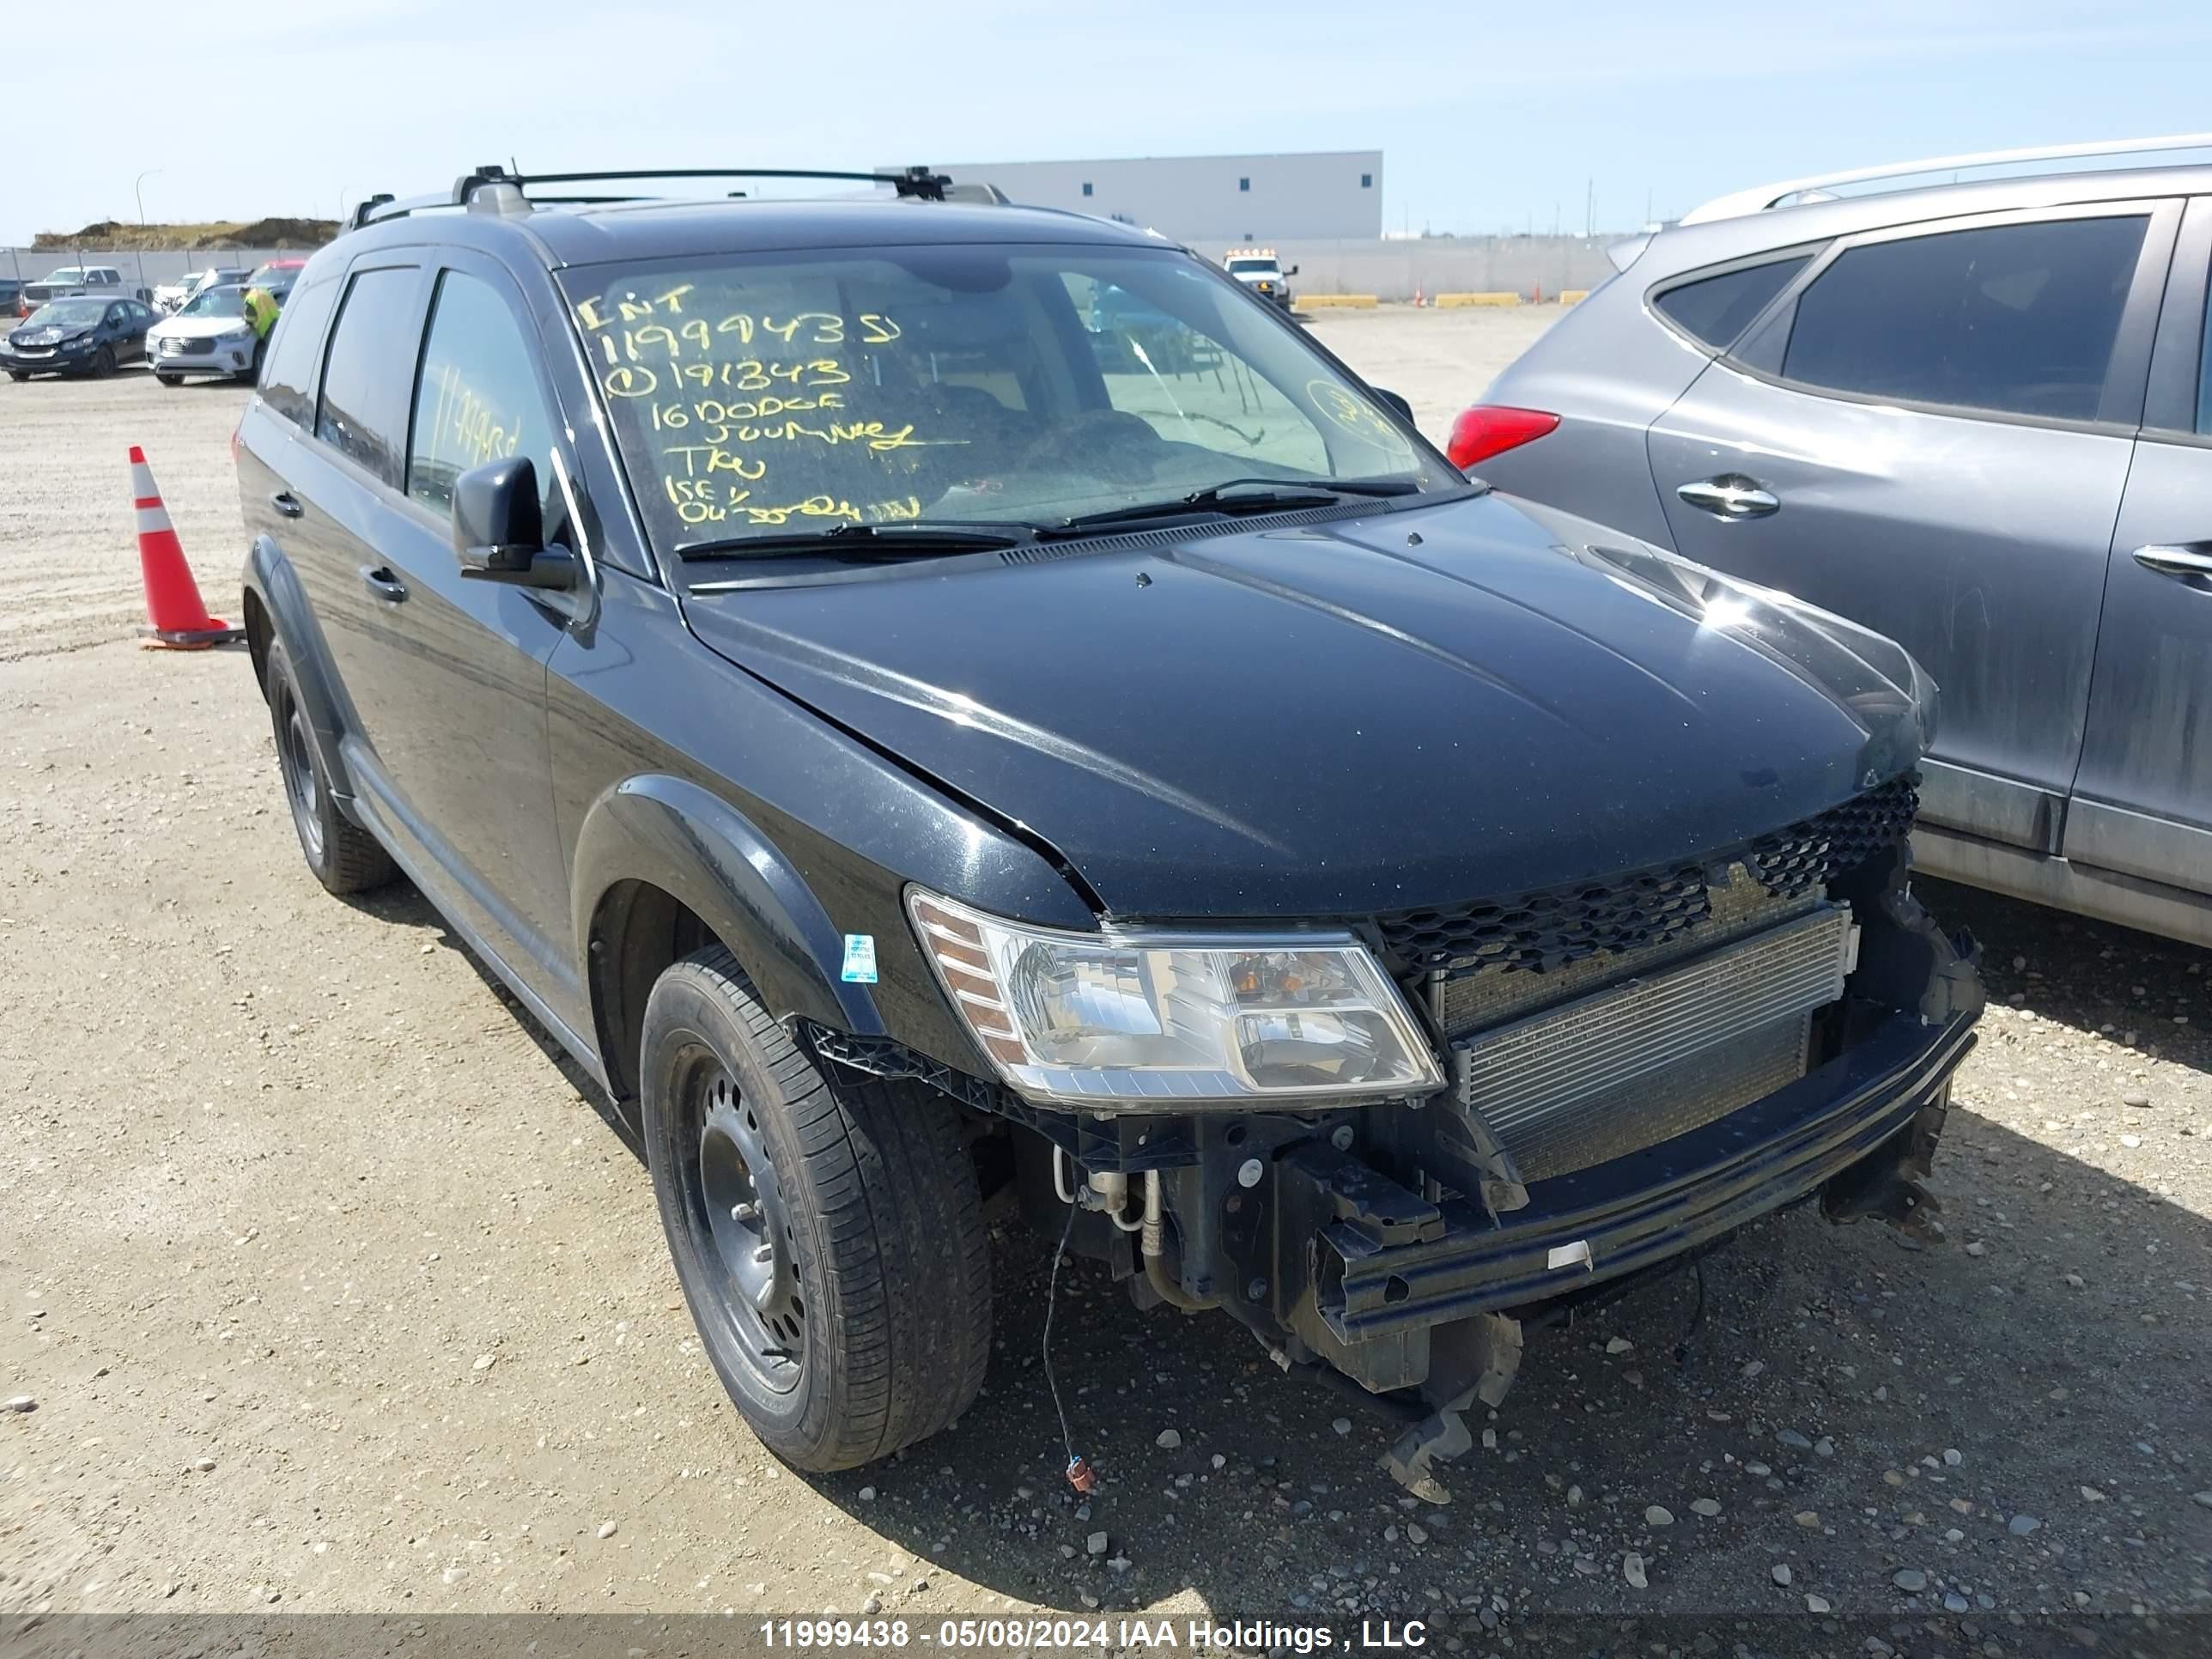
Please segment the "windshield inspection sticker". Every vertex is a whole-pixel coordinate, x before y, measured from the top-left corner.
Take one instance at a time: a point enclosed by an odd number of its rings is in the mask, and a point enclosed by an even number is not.
[[[876,983],[878,979],[874,939],[871,934],[845,934],[843,938],[843,959],[842,978],[848,982]]]

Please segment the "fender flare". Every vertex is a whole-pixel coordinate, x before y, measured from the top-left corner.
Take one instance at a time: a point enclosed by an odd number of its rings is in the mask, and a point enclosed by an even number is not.
[[[350,801],[353,792],[339,746],[341,728],[325,641],[292,563],[268,536],[257,536],[249,550],[242,580],[249,617],[256,602],[267,617],[272,635],[285,644],[302,702],[308,712],[313,739],[335,796],[341,801]],[[257,678],[262,673],[265,647],[255,641]]]
[[[664,773],[634,775],[603,792],[586,811],[570,866],[577,958],[586,965],[602,1050],[610,1036],[611,999],[600,994],[613,965],[598,931],[606,896],[628,881],[663,890],[690,909],[740,959],[769,1013],[781,1023],[798,1017],[859,1035],[884,1036],[884,1025],[868,986],[842,980],[843,939],[805,880],[755,823],[728,802],[698,785]]]

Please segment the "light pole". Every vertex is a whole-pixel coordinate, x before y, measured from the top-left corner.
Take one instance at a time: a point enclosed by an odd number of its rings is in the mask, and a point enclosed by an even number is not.
[[[143,228],[146,222],[143,200],[143,182],[145,178],[161,173],[164,170],[158,167],[143,171],[134,182],[134,197],[137,200],[138,221]]]

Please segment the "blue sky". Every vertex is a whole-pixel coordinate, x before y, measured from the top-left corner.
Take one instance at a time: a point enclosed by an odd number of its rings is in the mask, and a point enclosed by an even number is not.
[[[518,157],[526,169],[685,163],[868,167],[884,157],[1030,159],[1381,147],[1389,224],[1464,232],[1582,228],[1585,181],[1595,180],[1598,227],[1618,230],[1765,179],[1929,154],[2212,128],[2212,8],[2172,0],[2117,0],[2094,8],[2050,0],[1864,0],[1827,5],[1674,0],[1668,3],[1219,4],[1163,0],[1050,5],[1005,0],[678,6],[644,0],[492,7],[475,0],[321,0],[210,9],[101,0],[85,27],[131,52],[88,45],[100,87],[75,73],[17,80],[0,115],[0,143],[14,160],[0,194],[0,242],[137,212],[135,178],[151,219],[332,213],[372,190],[419,193],[482,161]],[[75,34],[57,13],[41,32]]]

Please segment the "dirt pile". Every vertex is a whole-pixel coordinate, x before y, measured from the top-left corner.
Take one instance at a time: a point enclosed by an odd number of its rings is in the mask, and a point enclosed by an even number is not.
[[[249,222],[209,222],[178,224],[132,224],[110,221],[94,222],[73,233],[39,232],[32,246],[41,251],[66,252],[76,249],[148,252],[258,247],[286,249],[319,246],[334,238],[338,228],[335,221],[274,216]]]

